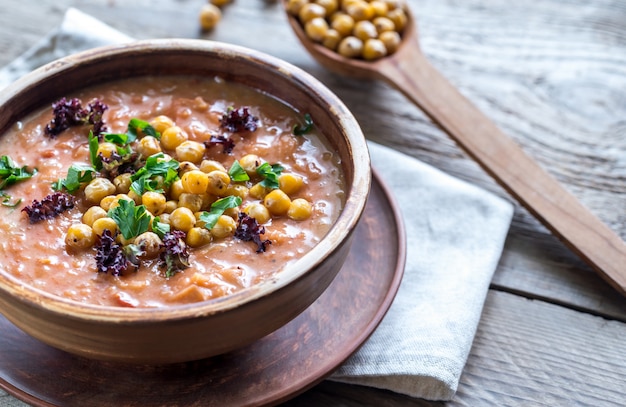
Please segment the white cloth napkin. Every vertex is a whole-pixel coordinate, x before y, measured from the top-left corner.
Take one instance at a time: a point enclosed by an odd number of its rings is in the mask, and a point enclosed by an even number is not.
[[[384,175],[404,214],[408,245],[406,270],[397,297],[382,323],[365,345],[331,376],[332,380],[386,389],[419,398],[431,400],[448,400],[453,397],[470,350],[490,282],[500,257],[513,212],[511,204],[481,189],[445,174],[408,156],[370,141],[369,145],[373,164]],[[27,72],[64,55],[97,46],[132,41],[130,37],[75,9],[69,8],[62,25],[12,63],[0,70],[0,89]],[[0,407],[24,405],[0,391]]]

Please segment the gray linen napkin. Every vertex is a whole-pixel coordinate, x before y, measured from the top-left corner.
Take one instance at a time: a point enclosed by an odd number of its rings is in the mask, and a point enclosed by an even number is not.
[[[500,257],[513,212],[511,204],[481,189],[445,174],[423,163],[386,147],[369,142],[373,164],[385,177],[405,216],[408,249],[405,274],[395,301],[381,324],[364,346],[331,376],[332,380],[386,389],[419,398],[431,400],[450,400],[454,395],[474,337],[490,282]],[[12,63],[0,70],[0,89],[27,72],[64,55],[101,45],[131,41],[130,37],[120,33],[78,10],[69,8],[61,26]],[[24,404],[0,392],[0,407],[19,406]]]

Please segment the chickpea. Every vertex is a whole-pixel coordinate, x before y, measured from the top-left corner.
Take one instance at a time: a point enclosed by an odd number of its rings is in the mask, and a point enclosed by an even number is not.
[[[154,215],[158,215],[162,214],[165,210],[166,206],[166,199],[165,195],[157,192],[151,191],[146,191],[142,196],[142,203],[150,213]]]
[[[286,214],[290,206],[291,201],[289,197],[283,191],[279,189],[275,189],[270,192],[265,196],[264,200],[264,204],[272,215],[280,216]]]
[[[189,139],[187,132],[178,126],[174,126],[167,129],[162,133],[160,142],[163,147],[168,150],[173,150],[183,142]]]
[[[326,35],[322,41],[322,45],[327,48],[334,51],[337,49],[338,45],[342,38],[338,31],[337,31],[333,29],[329,29],[326,34]]]
[[[335,30],[343,37],[350,36],[355,26],[355,22],[353,18],[347,14],[340,14],[332,20],[331,24],[331,28]]]
[[[95,178],[86,186],[84,191],[86,200],[92,203],[99,203],[104,197],[116,193],[116,187],[112,182],[105,178]]]
[[[152,259],[157,257],[159,253],[161,246],[163,242],[156,233],[152,232],[144,232],[135,238],[134,243],[142,248],[145,253],[141,256],[148,259]]]
[[[338,10],[339,5],[338,4],[338,0],[315,0],[315,4],[316,3],[322,6],[326,11],[326,16],[329,16]]]
[[[178,207],[181,208],[181,207],[190,209],[192,212],[196,212],[202,209],[203,205],[203,200],[201,195],[188,193],[184,193],[180,195],[178,202]]]
[[[391,31],[395,31],[395,26],[394,22],[390,19],[386,17],[376,17],[372,22],[375,27],[378,34],[379,35],[384,32]]]
[[[136,205],[141,205],[142,203],[142,196],[137,194],[136,192],[131,189],[127,194],[130,199],[134,201]]]
[[[390,11],[386,16],[393,22],[395,26],[395,30],[400,33],[405,27],[407,23],[408,18],[405,12],[402,8],[397,8]]]
[[[279,177],[278,182],[279,180],[279,188],[288,195],[292,195],[300,191],[304,183],[304,181],[302,177],[296,174],[290,173],[282,173]]]
[[[170,219],[171,216],[170,213],[161,213],[163,214],[159,215],[159,222],[162,223],[170,225],[171,224]]]
[[[248,196],[249,192],[249,190],[246,186],[238,184],[233,184],[231,183],[227,188],[225,192],[225,196],[229,196],[231,195],[239,197],[243,200],[244,199]]]
[[[233,235],[237,227],[237,223],[232,217],[225,215],[221,215],[216,223],[213,227],[210,232],[213,237],[218,239],[227,237]]]
[[[121,193],[127,194],[130,190],[131,182],[131,174],[129,173],[125,173],[120,175],[119,175],[113,179],[113,184],[114,184],[116,188],[116,192]]]
[[[103,235],[104,230],[108,230],[112,235],[116,234],[118,230],[118,226],[116,222],[112,218],[108,217],[104,217],[99,219],[95,220],[92,226],[93,231],[99,236]]]
[[[180,161],[189,161],[193,163],[200,163],[204,155],[206,148],[204,144],[195,141],[187,140],[178,145],[175,150],[176,151],[177,159]]]
[[[169,195],[170,199],[174,200],[178,200],[181,194],[185,192],[181,179],[178,179],[172,183],[169,190]]]
[[[257,167],[262,164],[261,160],[257,155],[253,154],[248,154],[239,159],[239,164],[246,172],[251,178],[257,175],[256,172]]]
[[[188,208],[184,207],[179,207],[170,214],[170,224],[173,228],[187,232],[195,226],[196,220],[195,216],[193,211]]]
[[[167,116],[163,115],[159,115],[149,122],[152,127],[158,132],[162,134],[165,130],[171,127],[175,126],[175,124],[173,120]]]
[[[294,15],[298,15],[302,6],[310,2],[308,1],[310,0],[288,0],[286,7],[286,9],[290,14]]]
[[[369,20],[373,18],[375,12],[373,7],[365,1],[359,0],[352,2],[345,7],[345,12],[349,15],[354,18],[355,21]]]
[[[287,212],[287,216],[291,219],[298,221],[306,220],[311,216],[312,212],[312,207],[310,203],[306,200],[301,198],[297,198],[290,202],[289,208]]]
[[[358,38],[365,42],[369,39],[378,37],[378,33],[376,27],[372,22],[367,20],[359,21],[355,24],[353,31],[353,35]]]
[[[314,3],[307,3],[301,7],[298,16],[302,24],[305,24],[315,18],[319,17],[324,18],[326,15],[326,9],[322,6],[318,4]]]
[[[184,173],[194,170],[198,170],[199,169],[197,165],[189,161],[181,161],[179,166],[178,173],[181,177]]]
[[[257,183],[249,189],[249,194],[252,198],[259,199],[264,199],[266,195],[271,191],[267,188],[261,185],[261,183]]]
[[[144,157],[148,157],[158,153],[162,152],[161,146],[159,142],[155,137],[149,136],[145,136],[139,140],[139,142],[136,148],[137,152],[141,154]]]
[[[328,23],[325,19],[321,17],[317,17],[309,21],[305,25],[305,32],[310,39],[316,42],[322,42],[326,35],[329,29]]]
[[[210,174],[205,173],[199,170],[191,170],[183,174],[181,178],[182,186],[186,193],[198,194],[205,193],[209,184]]]
[[[353,58],[361,56],[363,49],[363,41],[356,37],[352,36],[348,36],[343,39],[339,44],[337,51],[342,56],[349,58]]]
[[[379,36],[379,40],[383,42],[388,53],[389,54],[396,52],[401,42],[401,37],[399,33],[395,31],[388,31],[382,32]]]
[[[100,142],[97,151],[96,155],[101,155],[106,158],[111,158],[112,154],[117,153],[117,145],[113,143],[109,142],[102,142],[101,144]]]
[[[255,218],[258,223],[261,224],[267,223],[271,218],[271,215],[269,211],[263,204],[254,202],[255,203],[251,203],[244,208],[244,213],[253,218]]]
[[[232,0],[210,0],[210,3],[220,8],[225,6],[230,3],[231,3]]]
[[[69,227],[65,238],[65,242],[67,247],[72,250],[82,250],[87,249],[91,247],[95,244],[96,240],[96,235],[91,227],[82,223],[74,224]]]
[[[200,165],[199,169],[203,172],[208,173],[215,170],[219,170],[225,172],[227,172],[226,168],[219,161],[213,160],[203,160],[200,164]]]
[[[119,202],[122,200],[129,201],[134,201],[129,195],[125,194],[119,194],[114,197],[114,198],[110,203],[109,210],[119,206]],[[101,205],[102,207],[102,202]]]
[[[199,17],[202,30],[207,31],[211,30],[218,24],[221,19],[222,14],[220,9],[215,5],[210,3],[202,6]]]
[[[205,245],[211,242],[213,238],[210,231],[203,227],[193,227],[188,231],[186,238],[186,243],[191,247],[197,248]]]
[[[208,177],[208,185],[206,191],[211,194],[218,196],[225,196],[225,193],[231,181],[227,172],[216,170],[206,174]]]
[[[375,60],[383,57],[387,55],[387,50],[384,44],[381,40],[373,38],[374,39],[369,39],[365,42],[363,50],[363,55],[362,55],[365,60]]]
[[[107,211],[102,208],[103,207],[97,206],[92,206],[83,214],[82,218],[82,222],[91,227],[96,220],[107,216]]]
[[[370,4],[374,11],[374,15],[378,17],[385,16],[386,16],[389,10],[389,5],[383,1],[378,0],[374,0],[370,2]]]
[[[164,214],[169,214],[175,210],[178,206],[178,202],[174,200],[167,200],[165,206],[165,208],[163,214],[161,214],[161,216]]]
[[[111,195],[104,197],[100,202],[100,206],[103,210],[108,211],[111,207],[111,206],[116,199],[116,195]]]

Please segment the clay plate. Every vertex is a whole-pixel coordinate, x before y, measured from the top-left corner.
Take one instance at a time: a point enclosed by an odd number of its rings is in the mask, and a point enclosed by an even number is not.
[[[351,250],[343,267],[328,289],[303,313],[282,328],[243,349],[201,361],[159,366],[136,366],[87,359],[52,348],[30,337],[0,316],[0,387],[20,399],[35,406],[105,406],[138,405],[143,407],[173,405],[196,406],[257,406],[274,405],[292,398],[326,378],[366,340],[377,326],[390,306],[399,286],[404,269],[406,244],[403,224],[399,208],[375,170],[371,193],[363,216],[357,228]]]

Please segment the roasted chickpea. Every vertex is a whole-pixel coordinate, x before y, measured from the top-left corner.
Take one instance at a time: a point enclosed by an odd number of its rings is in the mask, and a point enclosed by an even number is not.
[[[105,178],[95,178],[86,186],[84,191],[86,200],[92,203],[99,203],[104,197],[115,193],[116,189],[115,185],[109,180]]]
[[[181,177],[184,173],[194,170],[198,170],[199,169],[197,165],[189,161],[181,161],[179,166],[178,173]]]
[[[167,129],[162,133],[160,142],[163,147],[168,150],[173,150],[183,142],[188,140],[188,135],[186,131],[176,125]]]
[[[206,192],[209,185],[210,178],[210,174],[205,173],[200,170],[191,170],[183,174],[181,178],[182,186],[185,192],[195,194],[201,194]]]
[[[210,0],[210,3],[220,8],[226,6],[226,5],[231,3],[232,0]]]
[[[172,183],[169,190],[169,195],[170,199],[175,200],[175,201],[179,199],[180,195],[185,192],[181,179],[178,179]]]
[[[319,17],[324,18],[326,15],[326,9],[322,6],[318,4],[314,3],[307,3],[302,6],[298,14],[301,23],[305,24],[315,18]]]
[[[382,32],[379,36],[379,40],[383,42],[388,53],[389,54],[396,52],[401,42],[401,37],[399,33],[395,31],[388,31]]]
[[[261,183],[257,183],[249,189],[249,194],[252,198],[259,199],[264,199],[266,195],[270,192],[270,189],[263,186],[262,185]]]
[[[239,164],[246,172],[250,177],[256,176],[256,170],[262,163],[261,158],[254,154],[248,154],[239,159]]]
[[[231,183],[227,188],[225,192],[225,196],[229,196],[231,195],[239,197],[243,200],[244,199],[248,196],[249,192],[249,188],[248,188],[244,185],[237,184],[233,184]]]
[[[353,31],[353,35],[358,38],[365,42],[369,39],[375,38],[379,35],[375,26],[371,21],[367,20],[359,21],[355,24]]]
[[[194,212],[200,211],[203,207],[204,202],[202,196],[198,194],[182,193],[179,198],[178,203],[178,208],[187,208]]]
[[[210,231],[212,236],[218,239],[227,237],[233,235],[237,227],[237,223],[232,217],[225,215],[221,215],[216,223]]]
[[[308,37],[312,40],[316,42],[322,42],[326,36],[329,30],[329,26],[326,20],[322,17],[318,17],[310,20],[305,24],[305,32]]]
[[[310,2],[308,1],[310,0],[288,0],[286,7],[286,10],[291,14],[297,16],[299,13],[302,6]]]
[[[167,116],[163,115],[159,115],[149,122],[152,127],[158,132],[162,134],[165,130],[171,127],[175,126],[175,124],[173,120]]]
[[[347,14],[338,14],[332,21],[330,27],[335,30],[343,37],[350,36],[355,26],[355,22],[353,18]]]
[[[229,174],[223,171],[216,170],[206,174],[208,177],[208,185],[205,192],[218,196],[225,196],[225,193],[231,181]]]
[[[165,195],[157,192],[151,191],[146,191],[142,196],[142,203],[150,213],[154,215],[158,215],[162,214],[165,210],[166,206],[166,199]]]
[[[118,229],[118,225],[112,218],[108,217],[105,217],[95,220],[92,226],[93,231],[99,236],[103,235],[104,230],[108,230],[113,236],[117,233]]]
[[[177,159],[180,161],[188,161],[194,163],[200,163],[204,155],[206,149],[205,144],[190,140],[187,140],[178,145],[175,150],[176,151]]]
[[[213,238],[210,231],[203,227],[193,227],[187,232],[186,241],[187,245],[194,248],[203,246],[211,242]]]
[[[383,57],[387,55],[387,50],[384,44],[381,40],[372,38],[374,39],[369,39],[365,42],[362,55],[365,60],[375,60]]]
[[[261,224],[267,223],[271,219],[271,215],[268,209],[264,205],[260,203],[255,202],[247,205],[244,209],[244,213],[251,217],[255,218],[258,223]]]
[[[92,247],[95,243],[96,239],[96,235],[91,227],[82,223],[74,224],[69,227],[65,239],[65,243],[69,249],[78,250],[83,250]]]
[[[161,146],[159,142],[155,137],[149,136],[145,136],[139,140],[139,142],[136,148],[137,152],[139,153],[144,157],[148,157],[158,153],[162,152]]]
[[[111,207],[112,203],[116,200],[116,195],[111,195],[104,197],[100,202],[100,206],[103,210],[108,211]]]
[[[134,244],[138,245],[144,252],[143,257],[150,259],[156,258],[159,254],[160,248],[163,242],[156,233],[152,232],[145,232],[137,236],[134,240]]]
[[[173,228],[187,232],[195,226],[196,219],[193,211],[188,208],[184,207],[179,207],[170,214],[170,224]]]
[[[109,142],[103,142],[99,143],[98,148],[96,153],[97,155],[101,155],[106,158],[111,158],[112,154],[117,153],[117,145],[113,143]]]
[[[363,49],[363,41],[356,37],[352,36],[348,36],[343,39],[339,44],[337,51],[342,56],[349,58],[355,58],[361,56]]]
[[[302,198],[298,198],[291,201],[287,214],[289,218],[297,221],[301,221],[307,219],[311,216],[312,212],[312,207],[310,203],[306,200]]]
[[[131,182],[131,174],[129,173],[125,173],[120,175],[119,175],[113,179],[113,184],[114,184],[116,188],[116,192],[121,193],[127,194],[130,190]]]
[[[119,206],[119,202],[122,200],[129,201],[134,201],[129,195],[125,194],[117,194],[114,198],[110,203],[109,210]],[[102,203],[101,201],[101,205],[102,207]]]
[[[388,4],[383,1],[378,0],[374,0],[370,2],[370,4],[374,11],[374,15],[378,17],[384,16],[388,13],[389,9],[389,8]]]
[[[164,214],[169,214],[175,210],[178,206],[178,202],[173,200],[167,200],[165,205]]]
[[[300,191],[300,190],[304,184],[303,178],[299,175],[291,173],[282,173],[279,177],[278,182],[279,180],[279,188],[288,195],[293,195]]]
[[[395,26],[395,30],[398,32],[402,32],[406,25],[408,18],[405,12],[402,8],[396,8],[388,12],[387,17],[393,22]]]
[[[390,19],[386,17],[375,17],[372,22],[376,29],[378,34],[379,35],[384,32],[391,31],[395,31],[395,26],[394,22]]]
[[[264,200],[264,204],[272,215],[280,216],[286,214],[290,206],[291,201],[289,197],[282,190],[278,189],[274,189],[265,196]]]
[[[219,170],[224,172],[228,172],[227,171],[223,164],[222,165],[219,161],[213,160],[203,160],[200,164],[200,165],[199,169],[203,172],[208,173],[215,170]]]
[[[96,220],[107,216],[107,211],[102,208],[103,207],[97,206],[92,206],[83,214],[82,218],[82,222],[91,227]]]
[[[356,21],[369,20],[373,18],[375,14],[374,8],[370,4],[365,1],[359,0],[354,1],[345,6],[345,12],[349,15]]]
[[[130,199],[134,201],[136,205],[141,205],[142,203],[142,196],[138,194],[134,191],[131,189],[127,194]]]
[[[326,35],[322,41],[322,45],[327,48],[334,51],[337,49],[338,45],[342,38],[340,34],[336,30],[332,29],[329,29],[326,34]]]
[[[315,0],[315,2],[325,8],[326,12],[326,16],[329,16],[338,10],[338,0]]]
[[[211,30],[218,24],[221,19],[222,15],[221,10],[215,5],[210,3],[202,6],[199,17],[202,30],[207,31]]]

